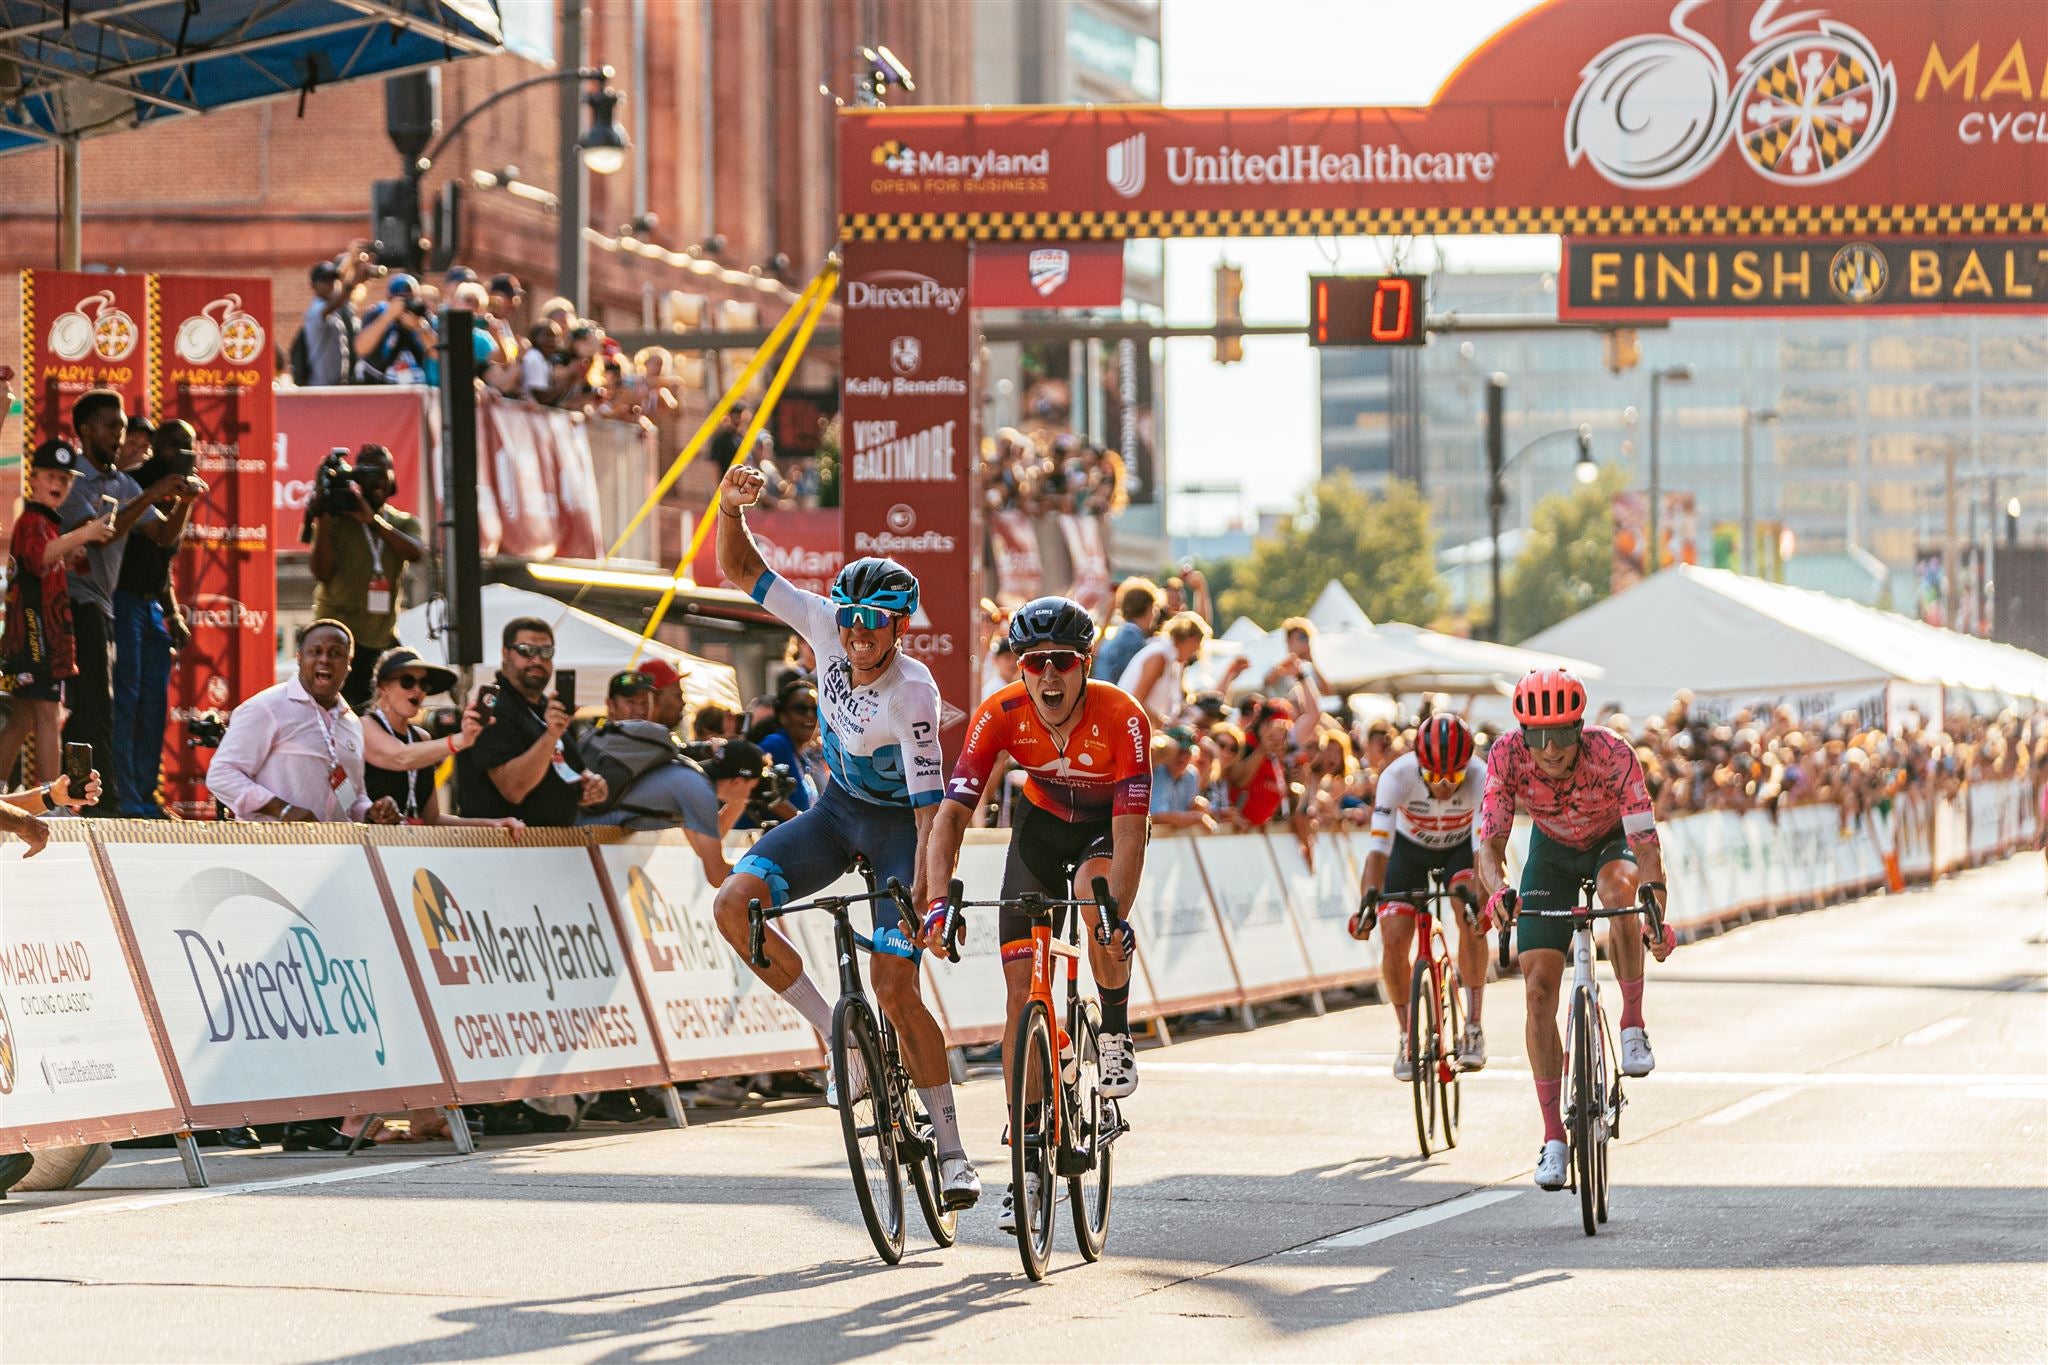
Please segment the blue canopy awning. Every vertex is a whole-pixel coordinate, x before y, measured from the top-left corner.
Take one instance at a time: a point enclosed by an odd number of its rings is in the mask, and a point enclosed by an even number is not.
[[[251,101],[316,92],[323,85],[374,75],[387,75],[504,50],[501,24],[495,0],[0,0],[0,155]]]

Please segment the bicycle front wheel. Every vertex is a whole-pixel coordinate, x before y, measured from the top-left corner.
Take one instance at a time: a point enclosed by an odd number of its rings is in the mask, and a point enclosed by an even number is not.
[[[897,1157],[894,1085],[883,1061],[876,1018],[864,997],[842,996],[834,1011],[831,1052],[832,1075],[839,1099],[839,1113],[849,1164],[861,1213],[879,1255],[891,1265],[901,1261],[905,1233],[902,1176]]]
[[[957,1239],[958,1211],[946,1208],[940,1195],[941,1181],[938,1154],[929,1116],[920,1114],[907,1073],[901,1065],[899,1045],[893,1028],[885,1027],[885,1040],[901,1123],[897,1142],[899,1162],[908,1170],[923,1220],[938,1247],[951,1247]]]
[[[1010,1116],[1013,1209],[1020,1254],[1026,1274],[1036,1282],[1044,1279],[1052,1250],[1057,1110],[1060,1103],[1048,1009],[1041,1000],[1028,1001],[1016,1033],[1011,1071]]]
[[[1072,1087],[1074,1120],[1068,1145],[1090,1163],[1084,1171],[1068,1178],[1068,1189],[1077,1243],[1084,1258],[1091,1263],[1100,1259],[1105,1242],[1111,1207],[1113,1143],[1103,1136],[1115,1127],[1115,1102],[1100,1095],[1099,1022],[1095,1006],[1089,1002],[1075,1011],[1073,1038],[1079,1070],[1076,1084]]]
[[[1602,1125],[1598,1097],[1599,1084],[1592,1031],[1597,1027],[1592,991],[1583,987],[1574,993],[1571,1017],[1572,1114],[1569,1124],[1585,1234],[1592,1237],[1597,1231],[1597,1165]]]
[[[1411,1068],[1411,1089],[1418,1140],[1422,1156],[1431,1156],[1438,1121],[1439,1086],[1436,1071],[1436,1061],[1440,1046],[1436,963],[1416,964],[1412,976],[1409,1006],[1408,1046]]]
[[[1596,1152],[1596,1179],[1597,1185],[1596,1218],[1599,1223],[1608,1222],[1609,1162],[1609,1144],[1618,1134],[1621,1089],[1618,1073],[1611,1070],[1607,1024],[1603,1010],[1595,1010],[1597,1027],[1594,1037],[1594,1065],[1603,1089],[1599,1097],[1602,1120]]]

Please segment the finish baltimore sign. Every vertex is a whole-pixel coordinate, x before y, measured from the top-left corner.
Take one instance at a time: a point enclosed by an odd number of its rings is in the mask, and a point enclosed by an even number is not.
[[[2048,311],[2048,236],[1991,242],[1920,239],[1673,241],[1567,241],[1558,294],[1560,318],[1590,321],[1624,321],[1696,316],[2017,311]]]

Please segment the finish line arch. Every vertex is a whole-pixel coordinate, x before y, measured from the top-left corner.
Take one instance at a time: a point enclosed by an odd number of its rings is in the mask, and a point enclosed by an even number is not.
[[[1075,252],[1136,237],[1519,233],[1614,239],[1961,238],[2022,247],[2048,235],[2048,8],[1989,0],[1853,0],[1804,7],[1767,0],[1683,0],[1671,5],[1556,0],[1521,17],[1471,54],[1425,107],[1189,109],[1143,106],[845,109],[839,122],[838,171],[844,270],[843,504],[848,553],[895,553],[925,581],[928,609],[906,647],[933,666],[948,702],[949,742],[973,696],[979,528],[972,481],[977,460],[973,253],[979,244],[1020,243]]]

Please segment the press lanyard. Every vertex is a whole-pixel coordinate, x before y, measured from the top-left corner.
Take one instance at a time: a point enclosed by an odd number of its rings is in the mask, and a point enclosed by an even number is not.
[[[314,703],[329,761],[328,781],[330,790],[329,799],[331,803],[339,800],[338,794],[347,782],[347,771],[341,762],[335,736],[335,730],[339,722],[339,704],[331,710]],[[352,796],[349,804],[353,804]]]
[[[408,821],[418,817],[417,783],[422,773],[421,769],[403,772],[406,784],[405,805],[401,813]],[[400,744],[409,744],[413,742],[409,725],[407,735],[401,737],[385,718],[380,709],[372,707],[370,714],[387,733]]]
[[[363,529],[370,557],[370,570],[366,595],[366,609],[373,617],[389,614],[393,606],[392,584],[385,576],[383,566],[383,546],[381,540],[372,527],[366,524]]]

